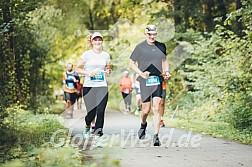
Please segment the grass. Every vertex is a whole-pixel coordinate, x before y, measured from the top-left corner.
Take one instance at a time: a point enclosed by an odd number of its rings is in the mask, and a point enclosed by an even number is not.
[[[210,135],[214,137],[221,138],[223,138],[229,140],[240,142],[246,144],[252,144],[252,135],[251,131],[245,130],[239,130],[226,123],[220,122],[199,121],[197,120],[186,120],[175,118],[171,118],[165,117],[164,120],[167,126],[170,127],[180,128],[181,129],[188,130],[205,135]]]
[[[63,101],[58,100],[50,106],[50,114],[61,114],[65,109],[65,103],[61,102]]]

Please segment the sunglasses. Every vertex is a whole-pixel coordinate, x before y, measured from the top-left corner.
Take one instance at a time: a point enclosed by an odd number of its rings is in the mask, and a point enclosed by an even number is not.
[[[149,36],[157,36],[157,33],[153,34],[149,33],[145,33]]]
[[[147,27],[145,28],[149,31],[155,31],[158,30],[154,27]]]

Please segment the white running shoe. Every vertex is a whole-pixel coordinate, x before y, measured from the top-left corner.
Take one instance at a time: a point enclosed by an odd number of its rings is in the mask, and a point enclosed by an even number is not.
[[[97,148],[98,147],[102,148],[102,145],[100,141],[100,136],[95,136],[94,139],[93,147]]]

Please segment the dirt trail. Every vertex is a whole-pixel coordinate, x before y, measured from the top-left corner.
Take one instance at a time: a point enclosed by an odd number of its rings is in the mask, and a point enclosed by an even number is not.
[[[97,161],[101,160],[104,156],[108,156],[110,159],[119,160],[122,167],[138,167],[142,166],[147,167],[195,167],[203,167],[207,166],[214,167],[237,167],[241,166],[248,167],[252,167],[252,146],[210,137],[192,133],[172,128],[161,128],[160,137],[162,143],[162,147],[153,147],[152,140],[153,133],[152,122],[148,121],[147,134],[146,139],[143,141],[138,140],[137,133],[140,121],[140,117],[129,114],[125,114],[107,109],[105,119],[104,135],[102,139],[105,146],[102,148],[93,148],[85,145],[81,145],[81,149],[85,150],[85,154],[90,155],[93,159]],[[72,135],[74,136],[82,134],[82,130],[84,126],[84,115],[83,111],[75,111],[74,118],[67,120],[69,126],[73,131]]]

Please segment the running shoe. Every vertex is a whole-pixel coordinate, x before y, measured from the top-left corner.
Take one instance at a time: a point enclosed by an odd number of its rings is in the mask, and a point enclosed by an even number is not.
[[[138,107],[135,111],[135,115],[138,116],[140,113],[140,109]]]
[[[153,140],[154,146],[160,146],[161,144],[159,140],[158,134],[155,134]]]
[[[139,139],[144,139],[145,138],[147,123],[146,121],[146,124],[141,124],[141,126],[138,132],[138,135]]]
[[[85,127],[83,133],[83,137],[86,139],[90,137],[90,127]]]
[[[94,134],[95,130],[95,126],[92,125],[91,127],[92,131],[91,129],[91,134]]]
[[[160,127],[165,127],[164,121],[162,119],[160,122]]]
[[[93,147],[97,148],[100,147],[101,149],[102,145],[100,140],[100,136],[95,136],[94,139]]]

